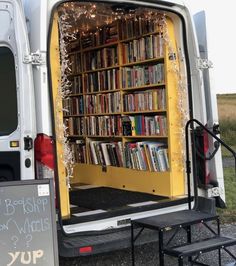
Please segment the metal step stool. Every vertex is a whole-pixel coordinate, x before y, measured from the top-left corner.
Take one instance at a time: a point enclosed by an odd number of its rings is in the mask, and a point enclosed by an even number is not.
[[[224,247],[236,244],[236,239],[220,236],[220,223],[218,215],[215,214],[215,209],[210,206],[214,206],[213,201],[207,201],[204,199],[199,198],[199,207],[192,210],[185,210],[159,215],[157,215],[141,219],[133,220],[131,222],[131,236],[132,258],[132,265],[135,266],[134,244],[137,239],[145,228],[146,228],[158,231],[159,237],[159,265],[164,266],[164,254],[178,257],[179,261],[179,265],[182,265],[184,257],[188,257],[190,262],[200,265],[204,265],[196,261],[200,254],[213,250],[219,250],[219,265],[221,265],[221,254],[220,250],[223,249],[231,256],[235,259],[234,255]],[[191,228],[193,224],[202,224],[214,234],[214,237],[210,239],[192,243]],[[169,248],[168,246],[180,229],[185,229],[187,236],[187,243],[179,247],[175,247]],[[165,246],[164,244],[164,233],[174,229],[174,233]],[[217,231],[214,230],[206,223],[210,221],[216,221],[217,225]],[[134,237],[134,228],[138,228],[141,230]],[[197,255],[194,260],[190,257]],[[204,209],[207,204],[209,205],[205,211]],[[200,246],[203,248],[199,251]]]
[[[189,244],[186,244],[181,246],[163,249],[164,254],[166,254],[170,256],[173,256],[178,258],[178,265],[180,266],[184,266],[183,262],[184,258],[188,257],[189,258],[193,256],[196,256],[194,260],[191,260],[192,266],[193,264],[202,265],[206,265],[204,264],[200,264],[197,260],[201,254],[209,252],[214,250],[218,250],[219,252],[219,265],[221,265],[221,257],[220,252],[221,250],[225,250],[228,254],[236,260],[236,257],[225,247],[233,246],[231,245],[236,245],[236,239],[235,239],[228,237],[221,236],[217,236],[212,238]]]
[[[186,123],[185,130],[186,158],[187,186],[188,206],[188,210],[181,211],[159,215],[141,219],[131,220],[131,235],[132,257],[132,265],[135,266],[134,248],[134,244],[136,240],[145,228],[146,228],[158,231],[159,237],[159,255],[160,261],[159,266],[164,266],[164,255],[166,254],[177,257],[179,261],[179,265],[183,266],[183,259],[187,257],[189,262],[196,265],[207,265],[196,261],[200,254],[214,250],[218,250],[219,258],[219,265],[221,265],[221,249],[224,249],[236,261],[235,256],[225,248],[236,244],[236,240],[228,237],[224,237],[220,235],[220,223],[219,218],[216,214],[215,207],[216,206],[213,198],[204,198],[198,196],[198,182],[196,169],[193,166],[193,174],[191,178],[190,143],[188,142],[192,139],[190,136],[190,132],[194,133],[194,123],[196,123],[199,127],[205,131],[218,142],[231,152],[234,157],[236,163],[236,153],[210,130],[197,120],[195,119],[191,119]],[[207,239],[192,243],[191,226],[198,223],[202,224],[213,233],[214,237],[210,239]],[[177,233],[181,228],[185,229],[187,236],[187,243],[178,247],[169,247],[170,242],[172,241]],[[175,230],[173,236],[168,241],[164,246],[164,233],[173,229]],[[217,222],[217,231],[207,224],[208,221],[215,221]],[[136,236],[134,236],[134,227],[140,227],[140,230]],[[193,141],[193,151],[196,152],[195,144]],[[191,184],[193,187],[193,193],[191,190]],[[191,256],[197,256],[193,259]],[[194,202],[194,206],[192,210],[192,206]],[[193,199],[192,201],[192,194],[193,194]],[[193,161],[194,166],[195,161]]]
[[[132,265],[135,266],[134,248],[134,244],[136,240],[140,235],[145,228],[146,228],[158,231],[159,237],[159,252],[160,266],[164,266],[164,233],[173,229],[176,229],[176,234],[179,229],[185,229],[187,234],[187,242],[191,244],[191,225],[201,223],[206,225],[206,222],[215,220],[217,223],[218,235],[220,231],[219,219],[218,215],[204,212],[196,210],[183,210],[180,211],[159,215],[149,217],[141,219],[133,220],[131,222],[131,236],[132,258]],[[134,237],[134,230],[135,226],[141,228],[138,234]]]

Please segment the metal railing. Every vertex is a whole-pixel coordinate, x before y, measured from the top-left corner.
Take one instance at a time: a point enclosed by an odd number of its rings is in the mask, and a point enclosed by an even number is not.
[[[205,126],[199,121],[196,119],[190,119],[186,124],[185,128],[186,148],[186,166],[187,180],[188,200],[188,206],[190,210],[191,208],[191,197],[192,199],[191,192],[191,180],[190,176],[191,172],[190,150],[189,141],[190,140],[189,135],[190,130],[189,129],[190,124],[194,130],[194,123],[195,123],[201,128],[204,130],[222,145],[233,155],[235,162],[235,174],[236,172],[236,152],[229,146],[223,141],[214,133]],[[195,205],[197,205],[198,199],[198,186],[196,177],[196,173],[193,173],[194,196]]]

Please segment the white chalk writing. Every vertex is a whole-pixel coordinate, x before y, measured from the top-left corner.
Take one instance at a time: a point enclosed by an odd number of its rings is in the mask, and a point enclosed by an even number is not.
[[[48,204],[48,199],[44,197],[45,198],[38,198],[30,197],[26,198],[22,197],[24,198],[13,200],[9,198],[5,199],[4,201],[0,200],[0,214],[2,214],[6,216],[11,216],[15,214],[17,212],[21,212],[24,214],[36,213],[40,213],[45,212],[47,204]]]
[[[8,253],[11,258],[10,264],[9,262],[7,265],[7,266],[11,266],[12,265],[18,260],[24,265],[28,265],[37,264],[37,260],[43,257],[44,251],[40,249],[39,250],[29,251],[25,252],[23,251],[9,252]]]

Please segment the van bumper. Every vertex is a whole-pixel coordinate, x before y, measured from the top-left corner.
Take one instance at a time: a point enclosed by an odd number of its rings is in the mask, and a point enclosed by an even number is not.
[[[61,230],[58,230],[58,241],[59,253],[60,257],[71,257],[87,256],[91,255],[104,253],[127,248],[131,247],[131,233],[130,226],[122,229],[117,229],[105,231],[93,232],[82,235],[74,235],[68,236],[63,234]],[[158,241],[158,233],[149,229],[145,229],[135,243],[135,245],[141,245],[147,243]],[[141,229],[138,228],[134,231],[136,235]]]

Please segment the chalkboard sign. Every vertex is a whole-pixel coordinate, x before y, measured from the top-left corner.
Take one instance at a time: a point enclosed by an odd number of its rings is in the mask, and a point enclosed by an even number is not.
[[[55,215],[53,184],[52,180],[46,180],[15,181],[9,182],[0,182],[0,252],[1,256],[0,261],[0,266],[20,266],[24,265],[49,266],[58,266],[58,252]]]

